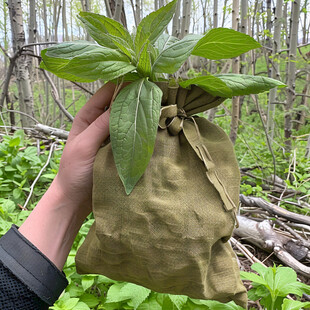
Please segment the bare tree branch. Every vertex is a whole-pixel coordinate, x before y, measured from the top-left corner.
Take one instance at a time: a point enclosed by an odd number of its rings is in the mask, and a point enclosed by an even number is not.
[[[43,132],[44,134],[51,135],[55,136],[62,139],[67,139],[69,134],[70,133],[66,131],[61,129],[57,128],[50,127],[42,124],[37,124],[34,128],[34,129],[40,131],[38,132]]]
[[[61,102],[59,94],[57,89],[55,85],[52,80],[48,74],[45,70],[41,69],[47,80],[48,81],[52,88],[52,96],[55,102],[58,106],[59,108],[70,121],[72,122],[74,118],[65,108]]]
[[[30,187],[30,192],[24,205],[23,204],[23,209],[26,209],[27,206],[33,193],[33,192],[35,185],[39,179],[41,175],[45,169],[48,165],[50,161],[51,157],[53,153],[56,142],[55,142],[51,145],[48,158],[45,164],[42,168],[37,176],[33,182]]]

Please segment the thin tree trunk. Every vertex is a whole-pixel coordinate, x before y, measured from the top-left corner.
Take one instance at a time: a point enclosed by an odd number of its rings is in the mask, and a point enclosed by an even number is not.
[[[29,71],[28,68],[28,63],[27,58],[30,56],[22,55],[17,58],[15,68],[15,72],[19,93],[19,99],[20,111],[25,113],[33,117],[34,115],[34,103]],[[15,0],[8,0],[8,6],[10,14],[11,26],[12,34],[13,48],[14,52],[18,51],[25,43],[25,34],[23,24],[23,19],[22,12],[21,1]],[[30,127],[35,124],[31,118],[21,115],[21,121],[23,127]]]
[[[234,145],[237,138],[237,136],[239,121],[240,99],[239,95],[232,98],[232,115],[230,133],[230,139]],[[239,0],[233,0],[232,21],[232,28],[236,30],[238,30],[239,18]],[[239,73],[239,57],[237,57],[232,60],[233,61],[232,66],[232,72],[235,73]]]
[[[305,156],[308,160],[310,157],[310,136],[309,134],[306,148],[306,150]]]
[[[302,43],[305,44],[307,43],[307,16],[309,13],[307,10],[308,1],[306,0],[304,2],[303,8],[302,12],[303,10],[303,19],[302,32],[303,34],[302,39]]]
[[[295,83],[296,75],[295,77],[296,69],[296,58],[298,38],[299,13],[300,11],[300,0],[295,0],[297,1],[292,2],[292,12],[291,16],[292,20],[291,24],[290,39],[289,59],[288,68],[287,93],[287,101],[285,105],[285,121],[284,125],[285,135],[285,141],[286,149],[289,151],[291,147],[292,120],[292,111],[293,105],[295,98]]]
[[[222,26],[220,27],[224,27],[225,23],[226,13],[228,0],[224,0],[224,3],[223,8],[224,6],[222,21]]]
[[[190,20],[191,12],[191,0],[183,0],[183,9],[182,20],[181,35],[181,39],[189,33]]]
[[[135,3],[136,14],[137,20],[137,24],[139,24],[141,20],[141,11],[142,3],[140,3],[140,0],[136,0]]]
[[[299,130],[305,125],[306,115],[306,111],[305,109],[307,105],[307,101],[309,100],[307,96],[309,95],[310,74],[310,73],[307,73],[307,74],[304,87],[302,92],[301,101],[299,105],[300,109],[297,113],[295,129],[298,130]]]
[[[217,28],[218,26],[218,0],[214,0],[213,5],[213,28]],[[212,122],[214,119],[217,108],[217,107],[210,109],[208,113],[208,120]],[[215,61],[211,61],[211,74],[215,74],[217,71],[217,65]]]
[[[58,28],[59,20],[61,9],[61,5],[60,0],[56,0],[54,3],[53,10],[54,8],[53,17],[53,23],[54,37],[54,41],[58,42]]]
[[[176,10],[173,18],[172,31],[172,35],[176,37],[179,37],[180,31],[180,6],[181,0],[178,0],[176,7]]]
[[[112,18],[112,14],[110,6],[109,0],[104,0],[104,2],[105,4],[107,17]]]
[[[241,0],[241,32],[245,34],[247,34],[248,16],[248,1],[246,0]],[[240,71],[242,74],[246,74],[247,69],[246,62],[246,53],[245,53],[240,56],[241,63]]]
[[[46,0],[43,0],[43,13],[44,29],[44,35],[45,33],[44,37],[46,43],[47,42],[49,41],[48,31],[47,20],[47,12],[46,8],[47,8],[46,4]]]
[[[268,77],[271,77],[271,70],[272,66],[271,59],[271,49],[272,45],[271,40],[272,31],[271,10],[271,0],[268,0],[266,1],[267,5],[267,30],[266,41],[265,43],[268,48],[270,48],[265,51],[266,56],[266,60],[268,72]]]
[[[207,1],[205,0],[200,0],[201,4],[202,11],[203,23],[203,33],[205,33],[207,29],[207,21],[206,6]],[[217,2],[217,0],[213,1],[216,2]]]
[[[36,41],[36,15],[35,0],[29,0],[29,35],[28,42],[29,44],[37,42]],[[30,75],[31,77],[32,75],[32,57],[28,57],[28,67]],[[28,48],[34,53],[34,51],[35,47],[33,46]]]
[[[127,24],[126,17],[124,9],[124,4],[123,0],[109,0],[109,2],[111,13],[114,19],[122,23],[125,28],[127,28]]]
[[[282,15],[282,10],[283,0],[277,0],[275,12],[274,23],[273,50],[272,55],[273,53],[273,61],[271,69],[271,77],[275,79],[280,80],[280,66],[278,61],[279,57],[278,53],[281,48],[281,37]],[[271,141],[273,140],[274,132],[274,126],[275,106],[274,102],[278,101],[277,100],[277,89],[275,88],[270,90],[269,97],[268,105],[267,130],[270,133]]]
[[[116,0],[115,3],[115,10],[113,18],[117,21],[119,21],[120,23],[121,18],[121,14],[122,10],[123,2],[122,0]]]
[[[141,20],[141,16],[140,13],[141,15],[140,4],[140,0],[135,0],[135,5],[133,1],[134,0],[130,0],[131,5],[134,17],[135,25],[137,27]]]
[[[283,29],[285,33],[285,41],[287,49],[289,50],[290,43],[289,44],[290,38],[290,28],[288,25],[288,21],[287,23],[288,17],[288,3],[289,2],[285,1],[283,7]],[[287,83],[288,73],[288,65],[286,65],[286,69],[285,74],[286,79],[285,83]],[[289,57],[289,51],[287,53],[287,60]]]
[[[62,5],[62,18],[63,34],[63,40],[65,41],[69,41],[69,37],[67,21],[67,13],[66,0],[63,0]]]

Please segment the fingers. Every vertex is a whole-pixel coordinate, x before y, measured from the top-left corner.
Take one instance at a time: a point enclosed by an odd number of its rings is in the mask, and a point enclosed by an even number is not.
[[[102,114],[85,129],[79,136],[79,140],[84,142],[83,143],[83,147],[87,150],[87,152],[93,155],[94,156],[104,141],[108,138],[109,134],[109,124],[110,110],[107,110]]]
[[[81,109],[77,114],[73,122],[72,128],[70,132],[68,140],[73,138],[81,133],[101,115],[109,105],[111,101],[115,89],[115,85],[112,83],[107,83],[96,92]]]

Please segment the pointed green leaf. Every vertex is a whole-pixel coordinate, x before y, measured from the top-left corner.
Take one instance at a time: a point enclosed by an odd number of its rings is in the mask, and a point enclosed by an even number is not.
[[[137,309],[138,306],[141,305],[150,294],[151,292],[152,291],[144,287],[131,283],[127,283],[126,285],[122,287],[119,293],[119,294],[125,298],[130,299],[130,302],[134,309]]]
[[[48,57],[53,57],[65,59],[71,59],[82,54],[86,52],[90,52],[95,51],[99,48],[102,48],[97,44],[86,41],[84,41],[80,40],[82,41],[65,42],[51,46],[43,51],[46,51],[45,55]]]
[[[214,96],[218,96],[226,98],[228,98],[232,97],[232,92],[230,88],[220,79],[214,76],[210,75],[206,76],[201,76],[191,79],[180,82],[179,83],[180,86],[184,88],[188,87],[190,85],[196,85],[204,90]]]
[[[135,40],[136,50],[137,55],[147,40],[151,42],[149,43],[154,43],[158,37],[162,34],[172,18],[175,11],[177,0],[173,0],[173,1],[164,6],[158,10],[147,15],[140,23],[137,28]]]
[[[112,105],[110,120],[110,132],[112,149],[116,166],[120,177],[125,187],[126,193],[130,194],[137,182],[145,171],[153,152],[157,131],[159,119],[162,93],[157,85],[145,79],[140,79],[123,88],[116,98]]]
[[[256,283],[266,285],[266,286],[268,285],[266,281],[260,276],[254,273],[249,272],[245,272],[241,271],[240,274],[242,280],[249,280]]]
[[[267,91],[275,87],[283,88],[287,86],[285,84],[277,80],[261,76],[256,76],[237,74],[220,74],[215,76],[225,82],[228,87],[232,90],[232,96],[236,96],[252,94],[257,94],[262,92]]]
[[[100,302],[99,298],[95,296],[92,294],[84,294],[80,297],[80,301],[84,303],[89,307],[92,308],[96,307],[99,303]]]
[[[192,299],[190,300],[196,304],[200,305],[204,305],[207,306],[209,310],[243,310],[245,309],[238,305],[236,305],[234,301],[232,301],[228,303],[222,303],[218,301],[212,300],[198,300]]]
[[[83,23],[91,37],[102,46],[114,49],[118,49],[130,57],[133,53],[133,42],[131,37],[128,31],[118,22],[105,16],[93,13],[87,12],[80,12],[79,18]]]
[[[78,304],[79,300],[79,298],[70,298],[64,301],[62,306],[63,306],[64,309],[68,309],[69,310],[74,309],[74,307]]]
[[[225,28],[214,28],[209,31],[197,44],[194,49],[192,53],[194,55],[201,56],[213,60],[231,58],[238,56],[252,49],[261,47],[261,45],[251,37],[247,35],[237,31],[231,29]]]
[[[85,291],[91,287],[94,283],[94,276],[86,276],[86,275],[82,277],[82,286],[84,290]]]
[[[134,70],[135,68],[129,61],[128,57],[121,53],[115,50],[107,48],[99,47],[94,51],[86,52],[79,56],[72,58],[66,65],[61,68],[60,72],[69,73],[82,78],[96,80],[100,78],[106,81],[109,81]]]
[[[283,302],[282,306],[282,310],[294,310],[309,309],[310,307],[310,302],[302,302],[294,300],[284,299]]]
[[[82,78],[75,75],[64,72],[61,71],[62,68],[68,64],[70,60],[56,57],[47,57],[46,54],[46,49],[41,52],[41,54],[42,60],[40,64],[40,68],[51,72],[57,76],[64,79],[76,82],[92,82],[96,80],[97,79],[89,78]]]
[[[173,295],[169,294],[169,297],[172,302],[176,307],[179,310],[183,309],[182,308],[186,303],[188,299],[188,297],[187,296],[179,295]]]
[[[77,305],[75,305],[73,309],[76,310],[90,310],[90,308],[86,303],[82,302],[78,302]]]
[[[124,282],[120,282],[122,283],[116,283],[111,286],[110,287],[107,293],[107,296],[106,303],[112,303],[121,302],[130,298],[126,296],[121,296],[120,293],[121,289],[127,284]]]
[[[142,76],[149,77],[151,73],[151,60],[149,50],[148,51],[149,45],[149,41],[147,41],[142,49],[140,54],[139,56],[139,60],[137,64],[137,70]]]
[[[87,12],[80,12],[79,15],[81,17],[88,22],[93,25],[92,31],[102,32],[103,33],[112,35],[121,38],[127,42],[127,43],[132,42],[132,39],[129,32],[127,30],[122,24],[114,20],[103,15]]]
[[[168,73],[172,74],[176,72],[182,65],[187,59],[190,55],[193,49],[201,36],[199,35],[188,35],[181,40],[174,43],[169,46],[161,52],[155,61],[152,70],[159,73]]]
[[[139,305],[139,308],[138,306],[137,310],[162,310],[162,306],[158,303],[155,297],[153,297],[151,298],[146,300],[146,301]]]
[[[132,71],[135,68],[129,62],[129,58],[123,54],[115,50],[102,47],[98,45],[84,41],[77,41],[75,42],[66,42],[52,46],[42,51],[41,54],[43,62],[40,67],[49,71],[61,78],[81,82],[91,82],[103,77],[107,79],[111,78],[115,78],[125,73]]]
[[[162,33],[156,41],[154,45],[156,49],[160,52],[159,53],[166,49],[171,45],[176,42],[180,40],[179,39],[173,36],[171,36],[165,33]]]

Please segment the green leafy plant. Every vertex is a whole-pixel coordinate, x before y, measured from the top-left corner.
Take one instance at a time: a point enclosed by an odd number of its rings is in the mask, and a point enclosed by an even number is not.
[[[47,159],[48,152],[44,151],[45,147],[43,144],[39,149],[31,144],[32,142],[25,135],[23,130],[16,130],[13,135],[3,135],[0,144],[0,195],[1,199],[0,206],[16,205],[23,205],[30,190],[30,186],[43,166]],[[60,158],[60,152],[56,151],[47,168],[41,177],[38,185],[34,191],[34,197],[40,197],[44,192],[46,188],[45,182],[54,178],[57,172],[58,168],[57,164]]]
[[[267,268],[258,263],[254,263],[251,268],[258,273],[258,275],[253,273],[245,272],[241,272],[241,279],[252,281],[253,288],[247,293],[250,300],[260,300],[260,304],[264,306],[266,309],[271,310],[306,309],[310,309],[310,303],[308,302],[303,303],[299,301],[286,299],[287,295],[293,294],[301,298],[303,294],[310,294],[310,286],[297,281],[297,275],[295,271],[288,267],[275,267],[277,266]]]
[[[172,18],[176,7],[177,0],[175,0],[145,17],[137,27],[135,34],[131,35],[120,23],[101,15],[87,12],[81,12],[79,17],[89,34],[99,44],[83,41],[61,43],[42,51],[42,57],[41,68],[48,70],[62,78],[78,82],[90,82],[100,79],[107,81],[113,81],[120,84],[124,81],[132,82],[121,90],[114,100],[111,111],[110,130],[112,149],[115,162],[119,175],[124,185],[127,195],[131,192],[145,170],[152,155],[159,121],[162,92],[155,82],[162,81],[169,81],[169,75],[173,74],[180,68],[190,55],[200,56],[213,60],[235,57],[252,49],[260,47],[259,43],[249,36],[230,29],[220,28],[210,30],[204,36],[198,35],[188,35],[181,40],[163,33]],[[284,83],[264,77],[237,75],[232,74],[216,76],[210,74],[183,81],[179,80],[174,82],[185,88],[196,85],[214,96],[225,98],[230,98],[237,95],[254,94],[265,91],[277,86],[284,87]]]

